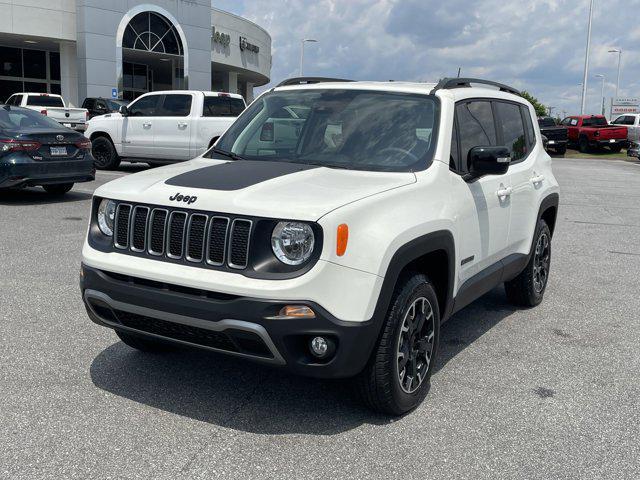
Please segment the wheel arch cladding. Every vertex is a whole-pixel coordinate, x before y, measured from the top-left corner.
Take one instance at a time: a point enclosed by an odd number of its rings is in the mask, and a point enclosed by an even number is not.
[[[538,220],[542,219],[546,222],[549,227],[552,236],[553,236],[556,223],[558,209],[559,203],[559,194],[553,193],[544,198],[541,204],[538,215]]]
[[[405,276],[413,272],[422,273],[426,275],[432,283],[437,295],[441,321],[445,320],[449,315],[452,307],[453,289],[453,283],[455,276],[455,245],[452,233],[446,230],[442,230],[427,234],[410,241],[398,249],[392,258],[387,269],[376,309],[375,316],[383,319],[386,315],[397,285]]]
[[[113,141],[109,134],[105,132],[101,131],[97,131],[97,132],[92,133],[90,137],[90,140],[93,141],[99,137],[104,137],[110,141],[113,145]]]

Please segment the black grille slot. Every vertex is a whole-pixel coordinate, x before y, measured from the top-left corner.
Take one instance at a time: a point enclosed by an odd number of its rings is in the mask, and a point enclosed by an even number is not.
[[[193,214],[190,219],[187,237],[187,258],[189,261],[200,262],[203,260],[204,254],[204,244],[206,228],[207,218],[205,215],[199,214]]]
[[[239,350],[225,333],[213,331],[201,328],[166,321],[146,316],[118,310],[114,310],[118,322],[124,326],[140,331],[158,335],[169,338],[184,341],[193,344],[205,346],[222,350],[234,352]]]
[[[131,211],[131,205],[120,204],[117,209],[115,230],[115,246],[121,248],[128,248],[129,230],[129,219]]]
[[[165,232],[166,228],[167,211],[160,209],[154,209],[151,214],[151,219],[149,223],[149,243],[148,250],[151,255],[162,255],[164,252]]]
[[[150,210],[146,207],[135,207],[134,210],[132,224],[132,229],[131,246],[132,250],[142,252],[140,251],[145,251],[147,218]]]
[[[231,232],[229,260],[229,266],[233,268],[246,268],[249,248],[249,241],[251,226],[251,221],[236,219],[232,225]]]
[[[225,256],[225,249],[229,219],[222,217],[213,217],[210,224],[207,249],[207,262],[214,265],[220,265],[224,264]]]
[[[176,258],[181,258],[183,254],[184,235],[187,217],[186,213],[182,212],[173,212],[170,217],[169,222],[168,247],[167,249],[169,257]]]

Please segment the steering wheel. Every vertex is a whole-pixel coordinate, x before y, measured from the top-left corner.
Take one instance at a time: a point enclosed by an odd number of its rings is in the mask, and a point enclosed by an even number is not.
[[[396,147],[386,147],[378,153],[383,154],[388,151],[388,152],[392,152],[401,153],[412,158],[415,162],[419,162],[419,158],[414,154],[410,151],[402,148]]]

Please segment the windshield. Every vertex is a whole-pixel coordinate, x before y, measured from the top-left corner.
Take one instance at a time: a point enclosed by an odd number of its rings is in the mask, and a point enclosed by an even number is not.
[[[10,109],[0,108],[0,129],[7,130],[23,130],[49,128],[54,128],[58,130],[62,127],[58,122],[43,115],[38,112],[24,108],[14,107],[10,107]]]
[[[606,126],[607,122],[605,118],[603,117],[590,117],[592,118],[587,118],[583,119],[583,126]]]
[[[538,121],[540,127],[552,127],[556,126],[556,123],[554,119],[550,117],[542,117],[544,118],[539,118]]]
[[[292,162],[358,170],[385,171],[406,171],[423,170],[430,164],[435,147],[438,107],[434,96],[358,90],[315,89],[270,92],[257,99],[226,132],[216,144],[216,150],[234,153],[245,159]],[[216,153],[212,150],[206,156],[211,157]]]

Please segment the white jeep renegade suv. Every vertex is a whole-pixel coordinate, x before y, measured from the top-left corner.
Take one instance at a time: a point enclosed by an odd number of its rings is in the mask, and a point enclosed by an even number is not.
[[[163,351],[176,344],[195,346],[281,367],[295,373],[318,377],[356,377],[365,401],[376,410],[399,415],[417,406],[426,394],[436,359],[441,322],[502,282],[509,300],[517,305],[533,307],[542,301],[549,274],[551,241],[558,207],[558,186],[542,142],[533,107],[509,86],[476,79],[444,79],[439,84],[351,82],[325,79],[292,79],[258,97],[206,154],[191,161],[123,177],[96,189],[87,241],[84,246],[81,282],[82,296],[92,321],[114,329],[123,342],[142,351]]]

